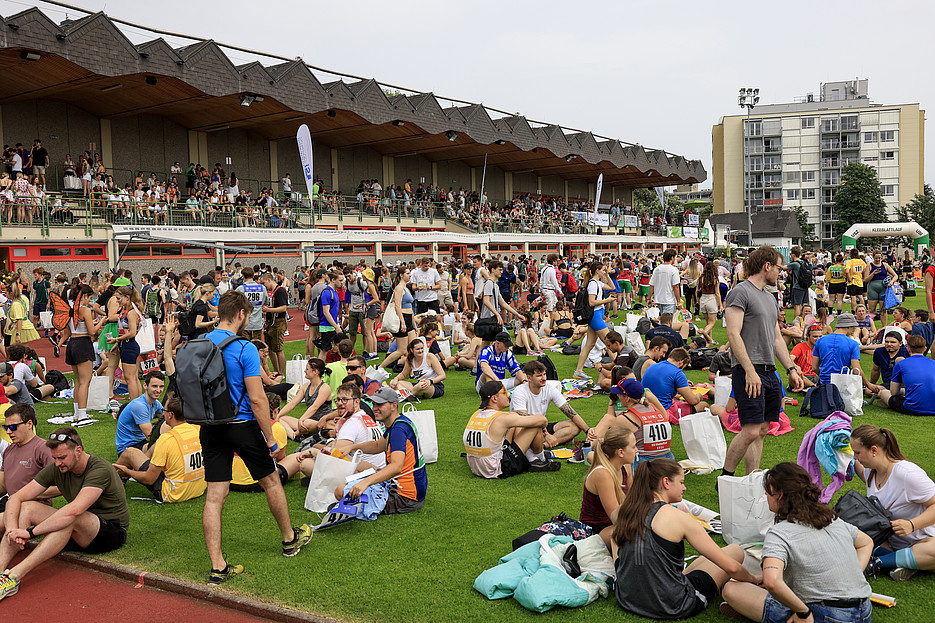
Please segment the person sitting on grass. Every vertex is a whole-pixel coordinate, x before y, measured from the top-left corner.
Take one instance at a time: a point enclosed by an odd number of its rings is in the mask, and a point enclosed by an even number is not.
[[[923,309],[918,309],[914,311],[914,316],[911,335],[918,335],[924,338],[926,345],[926,354],[930,348],[935,338],[935,330],[929,320],[929,314],[927,310]]]
[[[362,382],[362,394],[366,396],[372,395],[375,391],[381,387],[381,383],[366,376],[367,368],[366,359],[360,355],[356,355],[349,358],[346,367],[347,373],[360,378]],[[342,380],[342,383],[347,380]]]
[[[357,499],[372,485],[388,486],[387,502],[381,514],[397,514],[413,512],[423,507],[427,491],[427,478],[424,461],[419,444],[415,426],[409,418],[398,412],[398,394],[390,387],[381,387],[371,398],[377,421],[384,425],[385,429],[382,439],[353,444],[347,448],[348,455],[360,449],[364,454],[375,454],[385,452],[387,464],[380,470],[346,487],[338,487],[334,495],[340,500],[345,494],[352,499]]]
[[[377,422],[362,408],[360,387],[356,382],[348,381],[339,386],[336,401],[338,417],[336,422],[334,443],[327,448],[332,456],[344,456],[352,444],[381,440],[385,431],[383,425]],[[305,476],[310,476],[320,451],[326,447],[317,443],[313,448],[289,455],[280,463],[280,467],[285,469],[291,474],[301,471]],[[376,470],[386,467],[386,458],[382,453],[362,454],[360,465],[365,469],[372,467]]]
[[[657,336],[648,341],[644,354],[637,358],[633,366],[633,370],[635,375],[636,380],[641,381],[643,375],[650,366],[666,359],[668,353],[672,346],[671,342],[665,337],[661,336]]]
[[[911,356],[903,342],[903,335],[897,331],[889,331],[884,336],[883,345],[874,349],[873,360],[873,366],[870,378],[871,383],[875,384],[879,381],[884,389],[890,388],[893,369],[898,362]]]
[[[152,433],[153,421],[163,414],[164,408],[159,399],[163,392],[165,385],[165,376],[160,370],[155,370],[148,373],[145,378],[144,394],[126,404],[118,416],[115,440],[118,456],[121,456],[129,448],[140,450],[148,458],[152,456],[153,448],[147,446],[147,441]]]
[[[468,463],[472,473],[483,478],[508,478],[526,471],[558,471],[560,463],[545,459],[543,454],[544,430],[548,421],[543,414],[522,414],[509,410],[510,399],[502,382],[493,380],[485,382],[480,389],[480,408],[471,417],[466,427],[462,438]]]
[[[477,364],[477,358],[483,348],[483,340],[474,334],[474,323],[468,322],[463,325],[463,330],[465,335],[468,339],[468,343],[461,346],[457,352],[449,358],[445,360],[446,367],[461,368],[471,370],[475,368]]]
[[[3,511],[9,497],[31,482],[42,468],[53,462],[50,451],[41,438],[36,434],[37,416],[34,407],[26,404],[16,404],[9,407],[3,415],[5,419],[2,425],[3,432],[10,437],[11,442],[2,453],[0,464],[0,526],[3,520]],[[51,507],[51,498],[59,495],[58,490],[53,487],[38,500]]]
[[[501,331],[495,337],[492,343],[481,350],[473,374],[476,378],[475,387],[479,394],[481,386],[487,381],[498,380],[509,390],[527,381],[526,377],[513,355],[510,349],[513,345],[509,335],[506,331]],[[508,370],[513,378],[505,377]]]
[[[569,442],[580,433],[587,433],[590,427],[575,410],[562,393],[561,388],[547,383],[547,370],[544,364],[536,360],[530,360],[522,367],[528,381],[513,390],[509,409],[521,415],[541,415],[546,417],[549,404],[554,404],[568,419],[559,422],[548,423],[545,429],[544,448],[554,448]]]
[[[693,412],[701,412],[708,408],[709,404],[701,400],[700,396],[693,391],[683,371],[690,364],[690,354],[683,348],[676,348],[670,351],[666,360],[650,366],[643,375],[641,383],[655,395],[666,410],[669,416],[670,422],[677,423],[680,418]]]
[[[863,384],[870,394],[875,395],[885,388],[872,383],[868,380],[860,365],[860,344],[852,338],[857,327],[857,320],[852,314],[843,313],[837,317],[834,333],[823,336],[817,340],[813,350],[812,371],[819,376],[819,384],[829,384],[831,375],[849,370],[860,374]]]
[[[169,429],[158,437],[151,452],[151,458],[137,447],[128,447],[113,465],[121,477],[134,479],[149,489],[159,502],[180,502],[199,497],[205,493],[207,487],[204,476],[199,427],[188,423],[183,414],[181,401],[177,398],[171,398],[164,407],[165,423]]]
[[[105,459],[86,453],[77,429],[61,426],[51,434],[46,442],[54,462],[44,467],[32,480],[9,499],[4,515],[5,533],[0,545],[0,567],[6,570],[0,576],[0,600],[16,594],[22,579],[34,569],[66,548],[88,554],[102,554],[119,548],[125,545],[130,516],[124,488],[117,473]],[[50,487],[56,487],[67,503],[57,510],[43,501]],[[26,542],[39,536],[43,537],[37,546],[15,566],[10,567],[14,557],[24,549]]]
[[[678,331],[673,328],[673,313],[666,312],[659,315],[659,324],[646,333],[645,338],[648,342],[658,336],[668,339],[673,348],[685,347],[685,337]]]
[[[426,349],[426,343],[421,339],[410,340],[407,346],[407,353],[402,371],[393,379],[389,381],[388,385],[395,390],[406,392],[421,399],[441,398],[445,392],[444,381],[446,377],[446,373],[438,358]],[[404,380],[410,377],[417,382],[414,383]]]
[[[744,551],[739,545],[733,544],[720,549],[695,518],[673,506],[681,501],[684,489],[684,470],[672,459],[659,459],[643,463],[637,468],[629,491],[618,511],[612,535],[612,553],[615,557],[616,576],[614,590],[618,605],[628,612],[652,619],[687,618],[701,613],[730,578],[757,585],[762,577],[751,574],[743,567]],[[701,555],[686,567],[684,561],[685,540]]]
[[[27,389],[23,382],[14,378],[14,367],[8,362],[0,362],[0,400],[5,404],[13,403],[34,406],[34,401],[32,396]]]
[[[601,361],[594,363],[599,372],[598,377],[598,384],[600,388],[605,391],[609,391],[612,385],[611,380],[613,368],[618,365],[623,365],[623,360],[627,358],[618,356],[623,349],[624,345],[624,337],[614,330],[610,330],[603,339],[604,347]]]
[[[590,443],[604,435],[611,427],[619,426],[634,433],[638,456],[635,460],[633,468],[640,462],[660,458],[674,458],[671,449],[671,425],[668,419],[668,415],[656,397],[633,377],[632,370],[624,367],[615,372],[614,378],[618,381],[612,388],[607,411],[598,424],[589,431],[587,439]],[[647,441],[644,436],[648,426],[655,438]]]
[[[51,384],[44,383],[44,373],[36,357],[31,356],[35,351],[28,347],[21,344],[14,344],[8,348],[7,355],[14,368],[13,378],[23,383],[26,393],[29,393],[34,401],[38,401],[56,392]],[[26,402],[25,398],[13,402]]]
[[[633,471],[632,464],[636,461],[638,454],[634,433],[620,426],[611,426],[603,435],[593,441],[592,464],[584,480],[583,494],[579,520],[590,526],[595,534],[600,534],[606,546],[610,550],[613,524],[618,508],[623,502],[633,480]]]
[[[935,415],[935,365],[935,361],[924,356],[928,347],[923,337],[919,335],[910,335],[907,340],[910,356],[896,363],[893,369],[889,388],[881,390],[878,395],[878,405],[908,415]]]
[[[261,493],[263,489],[257,480],[253,478],[242,459],[235,455],[232,462],[232,477],[230,490],[234,492]],[[280,421],[279,411],[281,404],[281,400],[278,395],[267,391],[266,396],[269,403],[272,433],[276,442],[281,448],[285,448],[288,442],[288,430]],[[298,470],[289,471],[285,465],[287,457],[280,461],[273,459],[277,468],[277,472],[283,487]]]
[[[302,436],[317,432],[320,428],[319,424],[321,419],[332,412],[331,388],[322,378],[326,369],[324,362],[317,358],[312,358],[306,361],[305,377],[306,381],[295,395],[280,411],[280,421],[287,429],[292,431],[292,436]],[[305,408],[301,416],[297,418],[288,414],[300,403],[304,403]]]
[[[791,352],[791,356],[795,364],[799,366],[803,371],[804,375],[804,385],[803,390],[817,385],[819,380],[818,375],[813,372],[812,368],[813,354],[817,340],[824,335],[821,325],[813,324],[807,328],[807,340],[799,343],[794,346]]]

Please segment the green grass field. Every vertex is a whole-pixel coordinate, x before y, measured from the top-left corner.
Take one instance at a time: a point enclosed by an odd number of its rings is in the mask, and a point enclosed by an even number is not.
[[[469,372],[450,372],[444,397],[422,405],[435,410],[440,448],[440,461],[428,467],[429,489],[424,509],[411,515],[383,517],[375,522],[353,522],[318,533],[296,559],[281,557],[278,532],[262,494],[230,494],[224,513],[224,549],[230,561],[244,564],[248,573],[227,583],[222,588],[266,602],[351,621],[562,621],[583,616],[638,620],[619,609],[612,597],[587,606],[586,614],[559,608],[541,615],[528,612],[511,600],[489,601],[471,588],[476,576],[510,551],[511,540],[561,512],[578,517],[586,465],[565,464],[558,473],[524,475],[506,480],[486,481],[473,476],[461,455],[463,427],[479,403]],[[206,582],[210,566],[201,534],[202,499],[161,507],[152,502],[130,500],[132,518],[127,546],[102,558],[144,571],[161,573],[195,582]],[[869,407],[857,422],[868,422],[893,429],[905,455],[933,474],[935,470],[935,455],[931,443],[935,422],[929,419],[912,418]],[[897,597],[897,606],[892,610],[875,609],[879,621],[928,620],[925,594],[935,588],[932,574],[923,574],[900,584],[884,578],[871,581],[875,591]],[[798,406],[788,409],[795,431],[780,438],[767,437],[762,467],[794,459],[804,433],[818,421],[798,417]],[[101,422],[80,431],[89,451],[115,461],[114,423],[108,414],[97,414]],[[717,510],[714,476],[687,475],[685,498]],[[285,486],[294,523],[317,523],[317,517],[302,508],[306,491],[295,480]],[[606,410],[608,396],[598,395],[572,403],[588,423],[594,425]],[[59,411],[71,411],[71,403],[40,405],[40,433],[47,434],[54,428],[44,421]],[[569,377],[574,368],[574,358],[552,354],[561,377]],[[701,621],[725,620],[714,605],[697,618]],[[672,446],[677,459],[686,458],[676,426]],[[130,496],[149,495],[141,485],[132,482],[126,487]],[[287,344],[286,358],[303,351],[303,341]],[[690,380],[706,380],[706,371],[687,371]],[[718,326],[715,340],[726,341],[725,331]],[[562,417],[557,410],[548,414],[553,422]],[[864,490],[857,479],[846,486]],[[869,372],[870,357],[863,357],[864,368]]]

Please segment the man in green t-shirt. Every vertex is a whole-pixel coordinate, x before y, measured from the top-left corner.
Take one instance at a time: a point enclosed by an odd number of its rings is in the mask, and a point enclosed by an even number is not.
[[[126,541],[129,513],[125,491],[115,469],[103,458],[86,453],[76,428],[60,427],[45,441],[55,462],[41,469],[34,479],[9,499],[4,515],[5,533],[0,544],[0,569],[8,569],[0,575],[0,599],[14,595],[18,590],[21,579],[36,567],[66,548],[92,554],[104,553],[120,548]],[[46,505],[37,500],[51,487],[56,487],[67,503],[59,510]],[[44,537],[32,552],[11,569],[7,566],[30,538]]]

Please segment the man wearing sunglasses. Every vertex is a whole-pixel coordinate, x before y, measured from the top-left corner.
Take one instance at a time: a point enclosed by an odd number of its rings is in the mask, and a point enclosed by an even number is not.
[[[0,501],[0,522],[9,495],[13,495],[31,481],[44,466],[53,463],[50,451],[42,439],[36,435],[35,428],[37,421],[36,412],[32,406],[24,404],[11,405],[5,414],[5,422],[2,427],[4,432],[9,436],[12,442],[3,452],[3,460],[0,466]],[[51,499],[45,499],[41,501],[51,507]]]
[[[10,498],[4,515],[5,533],[0,546],[0,568],[9,569],[0,576],[0,600],[17,592],[22,578],[39,565],[67,548],[90,554],[104,553],[120,548],[125,542],[130,515],[123,486],[111,464],[99,456],[86,454],[76,428],[60,427],[46,441],[54,463],[45,466],[35,478]],[[51,488],[56,486],[67,503],[57,510],[38,500]],[[8,565],[29,539],[43,537],[33,551],[12,568]]]

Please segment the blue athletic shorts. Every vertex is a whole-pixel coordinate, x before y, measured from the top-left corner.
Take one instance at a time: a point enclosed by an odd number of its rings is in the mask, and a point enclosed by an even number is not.
[[[604,320],[604,307],[594,308],[594,309],[592,318],[588,325],[592,330],[599,331],[608,328]]]

